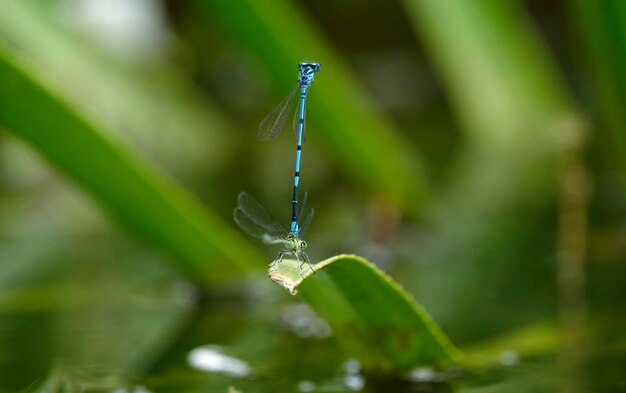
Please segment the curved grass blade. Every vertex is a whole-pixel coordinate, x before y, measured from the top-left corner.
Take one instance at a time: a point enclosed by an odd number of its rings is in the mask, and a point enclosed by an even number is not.
[[[362,258],[354,255],[339,255],[316,264],[314,268],[317,274],[307,271],[301,275],[297,261],[285,259],[277,270],[270,273],[270,278],[295,294],[298,289],[306,301],[330,324],[337,339],[351,355],[357,357],[367,369],[384,373],[397,373],[424,365],[444,367],[458,362],[460,354],[423,308],[398,284],[374,265]]]
[[[607,133],[607,137],[614,141],[610,147],[616,151],[614,157],[621,166],[623,174],[626,174],[626,135],[623,131],[626,127],[626,111],[624,111],[624,102],[626,102],[626,75],[623,71],[626,67],[626,3],[617,1],[593,1],[576,0],[567,2],[569,8],[573,14],[574,25],[582,39],[582,55],[586,61],[584,72],[593,78],[589,87],[594,99],[603,126],[597,129],[598,134]]]
[[[105,126],[99,128],[113,137],[127,141],[174,176],[184,180],[216,173],[230,158],[233,133],[227,120],[206,96],[200,96],[191,86],[186,75],[165,57],[154,58],[153,72],[147,72],[141,62],[122,62],[99,45],[85,45],[85,37],[66,23],[57,13],[59,5],[55,2],[23,1],[10,2],[0,1],[0,39],[19,49],[20,56],[37,66],[36,70],[74,108]],[[76,88],[76,81],[80,81],[80,88]]]
[[[292,110],[297,96],[298,87],[297,85],[286,98],[264,118],[259,127],[258,136],[261,141],[265,141],[275,139],[280,133],[284,127],[285,122]]]
[[[448,322],[454,335],[493,328],[491,321],[472,317],[471,307],[498,296],[507,296],[508,302],[495,302],[490,311],[500,316],[501,326],[522,324],[518,309],[532,303],[534,312],[549,313],[549,305],[524,291],[512,292],[508,284],[511,277],[522,276],[530,269],[540,269],[540,263],[521,251],[536,248],[536,233],[555,195],[556,152],[563,153],[563,134],[578,141],[581,124],[563,76],[523,2],[515,1],[429,1],[403,0],[407,14],[442,80],[452,108],[457,114],[460,128],[473,143],[467,145],[454,166],[454,175],[438,196],[439,208],[429,217],[436,231],[429,245],[420,251],[422,261],[427,262],[430,280],[422,280],[419,273],[410,274],[404,282],[416,295],[429,294],[443,282],[447,285],[446,291],[439,291],[431,303]],[[450,263],[461,254],[468,274],[457,274]],[[531,279],[534,286],[551,286],[553,277],[545,276]],[[529,219],[519,220],[520,208],[528,214]],[[518,285],[529,285],[529,281],[519,281]],[[496,162],[498,170],[492,171]]]
[[[9,49],[0,43],[0,125],[29,143],[64,174],[74,180],[98,201],[112,216],[142,237],[174,258],[176,266],[188,271],[196,279],[215,283],[232,276],[243,269],[252,267],[254,261],[262,261],[263,257],[233,230],[179,186],[161,175],[157,170],[105,136],[107,132],[98,124],[89,120],[67,104],[59,94],[44,83],[36,72]]]

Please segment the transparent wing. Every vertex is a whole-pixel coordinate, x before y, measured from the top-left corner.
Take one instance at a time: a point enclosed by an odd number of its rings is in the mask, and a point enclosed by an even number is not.
[[[300,227],[301,222],[302,224],[302,219],[303,215],[305,212],[306,205],[308,196],[308,192],[305,192],[302,199],[300,203],[300,207],[298,213],[298,227]]]
[[[267,240],[274,238],[282,238],[286,233],[283,227],[250,195],[242,191],[238,196],[237,201],[237,206],[234,210],[233,217],[235,221],[244,231],[253,236]]]
[[[299,226],[298,235],[301,238],[303,236],[310,225],[313,219],[314,215],[314,209],[310,209],[309,213],[303,221],[301,226]]]
[[[288,96],[264,118],[259,127],[258,136],[260,140],[265,141],[275,139],[281,131],[292,109],[295,102],[295,98],[297,97],[298,85],[297,85]]]
[[[300,101],[299,99],[298,102],[298,106],[297,104],[296,109],[294,112],[293,123],[292,128],[293,126],[294,135],[297,142],[299,134],[299,129],[298,127],[299,123]],[[303,128],[302,141],[304,144],[306,137],[306,124],[305,120],[306,116],[304,116],[303,121]],[[306,108],[305,106],[305,110],[306,112]]]
[[[267,232],[265,228],[258,225],[249,219],[243,211],[243,210],[238,207],[233,210],[233,218],[237,225],[247,233],[252,236],[263,239],[271,236]]]

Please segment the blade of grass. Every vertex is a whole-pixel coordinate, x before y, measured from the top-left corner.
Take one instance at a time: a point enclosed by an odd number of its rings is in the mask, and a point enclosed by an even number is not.
[[[546,127],[558,119],[571,112],[571,102],[563,80],[544,45],[517,1],[498,1],[482,0],[467,2],[448,0],[433,2],[418,0],[404,0],[405,5],[416,31],[427,47],[451,96],[459,118],[472,143],[483,145],[492,144],[499,148],[515,145],[521,141],[538,143],[547,142],[551,143],[543,150],[551,150],[554,142],[554,130],[546,133]]]
[[[376,110],[371,98],[316,29],[313,23],[291,3],[283,0],[229,2],[229,1],[202,1],[198,2],[211,11],[211,15],[228,31],[235,34],[239,43],[258,56],[266,67],[275,85],[286,91],[295,83],[298,62],[309,59],[320,62],[323,68],[310,92],[310,109],[307,113],[319,136],[327,145],[339,163],[374,191],[404,204],[407,209],[419,209],[427,196],[428,188],[419,157],[410,145],[384,116]]]
[[[37,79],[37,73],[4,45],[0,45],[0,124],[33,146],[63,173],[74,180],[102,204],[106,210],[131,229],[174,258],[177,266],[193,272],[195,278],[215,282],[251,266],[253,262],[262,260],[261,256],[236,232],[226,225],[212,212],[202,207],[200,203],[178,186],[161,175],[146,163],[133,156],[121,146],[106,138],[97,125],[86,119],[65,103],[63,99]]]
[[[417,33],[429,51],[450,95],[453,106],[468,141],[438,207],[431,216],[437,232],[429,247],[421,251],[422,266],[434,266],[426,281],[426,274],[404,276],[423,302],[436,311],[438,320],[450,329],[452,337],[474,339],[527,322],[511,305],[532,302],[524,285],[550,290],[553,286],[553,278],[545,272],[540,258],[529,253],[528,241],[546,242],[537,231],[554,194],[555,154],[575,134],[581,133],[581,124],[574,111],[565,84],[544,44],[518,1],[404,0],[405,5]],[[468,320],[467,313],[474,304],[484,304],[485,314]],[[544,316],[555,306],[537,300],[538,314]],[[529,283],[522,280],[532,268],[544,279]],[[487,315],[498,311],[497,322]],[[438,290],[444,284],[446,291]]]
[[[624,71],[626,67],[626,3],[618,1],[604,0],[593,1],[575,0],[567,3],[572,11],[582,45],[581,57],[585,58],[593,83],[585,87],[591,90],[592,95],[596,98],[594,103],[588,103],[599,113],[601,122],[604,127],[598,127],[598,132],[609,131],[608,138],[614,143],[608,143],[614,151],[614,157],[621,166],[622,172],[626,173],[626,135],[624,131],[626,124],[626,113],[623,106],[626,101],[626,75]],[[583,69],[582,74],[588,74]]]
[[[366,368],[377,372],[396,373],[422,365],[446,366],[459,361],[459,353],[440,329],[421,306],[417,304],[411,296],[388,276],[371,263],[360,257],[353,255],[339,255],[318,263],[314,267],[316,274],[306,271],[302,277],[298,271],[299,263],[293,260],[284,260],[278,270],[270,273],[270,278],[294,293],[297,289],[318,314],[330,324],[335,336],[344,346],[350,354],[358,358]]]
[[[225,122],[210,105],[208,97],[199,98],[179,70],[169,64],[162,58],[152,59],[148,68],[145,63],[121,62],[100,51],[84,37],[59,22],[57,2],[42,2],[27,0],[18,2],[0,2],[0,37],[15,46],[24,57],[28,59],[55,90],[62,93],[65,99],[82,113],[106,126],[106,131],[131,142],[144,153],[178,177],[184,176],[183,181],[194,175],[206,175],[224,163],[231,149],[227,148],[232,142],[232,133]]]

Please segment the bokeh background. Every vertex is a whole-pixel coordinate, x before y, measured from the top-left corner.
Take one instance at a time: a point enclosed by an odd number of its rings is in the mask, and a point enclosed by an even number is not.
[[[242,391],[617,391],[626,389],[625,279],[626,67],[626,3],[618,0],[474,0],[337,1],[235,0],[3,0],[0,11],[0,391],[225,392],[231,386]],[[429,312],[457,346],[470,349],[500,344],[503,364],[444,383],[424,384],[424,372],[411,380],[379,381],[366,375],[336,347],[331,331],[301,300],[268,281],[264,269],[276,253],[238,230],[230,217],[240,190],[249,191],[286,225],[289,219],[295,142],[287,129],[276,142],[262,143],[255,138],[259,122],[295,85],[299,60],[319,61],[323,66],[310,91],[301,183],[317,213],[307,237],[310,258],[316,262],[342,252],[365,256],[403,285]],[[532,357],[508,350],[507,338],[525,343]]]

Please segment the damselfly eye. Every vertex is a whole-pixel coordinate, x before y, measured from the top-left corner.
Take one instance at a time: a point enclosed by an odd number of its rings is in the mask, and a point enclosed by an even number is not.
[[[301,249],[305,249],[307,246],[307,245],[306,241],[302,240],[300,242],[300,247]]]

